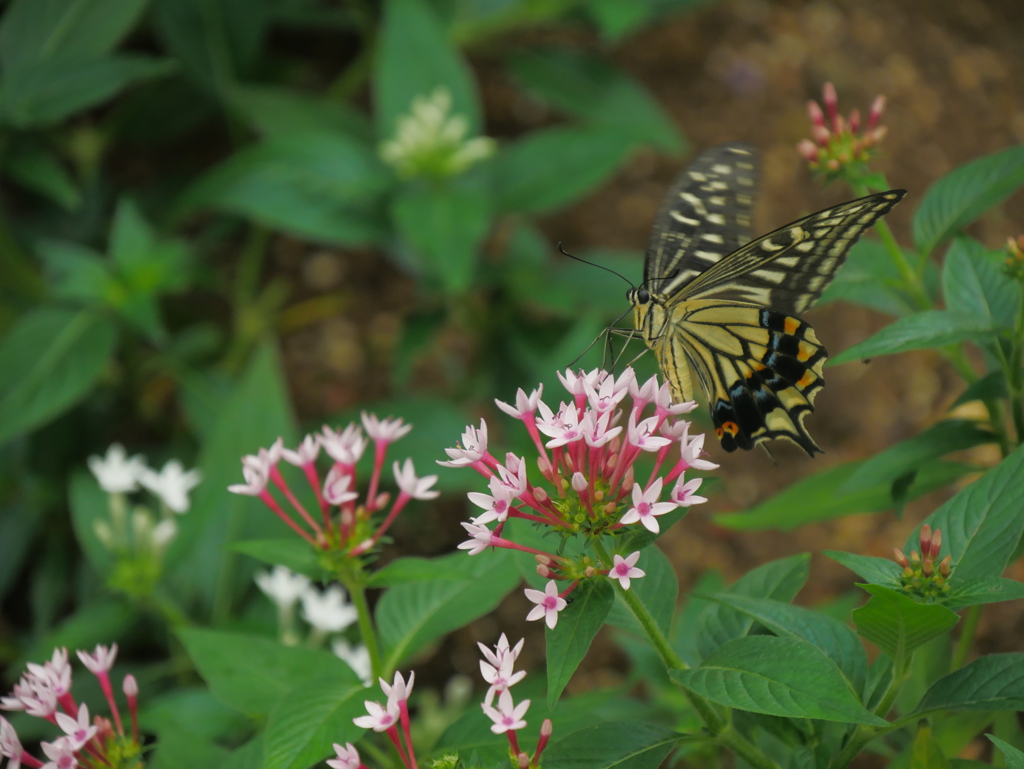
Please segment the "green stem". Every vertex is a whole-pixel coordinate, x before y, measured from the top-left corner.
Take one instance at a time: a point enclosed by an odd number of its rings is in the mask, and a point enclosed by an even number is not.
[[[850,764],[853,760],[870,741],[880,735],[892,729],[892,725],[885,727],[874,727],[862,724],[857,727],[850,739],[830,765],[828,769],[843,769]],[[902,648],[897,653],[897,659],[890,684],[885,694],[874,710],[874,714],[882,718],[888,713],[902,688],[908,667],[903,661]]]
[[[383,671],[377,638],[366,597],[365,588],[361,581],[349,581],[345,585],[350,594],[358,616],[358,623],[363,642],[369,653],[371,664],[371,670],[373,679],[380,677],[388,677],[392,671]]]
[[[982,605],[974,605],[968,610],[962,630],[960,634],[951,664],[951,672],[959,669],[964,665],[972,647],[979,623]]]
[[[757,769],[778,769],[777,764],[764,756],[758,748],[735,730],[710,702],[684,687],[680,687],[697,714],[718,743],[727,747]],[[633,591],[625,590],[616,582],[616,590],[641,625],[668,670],[685,670],[689,667],[674,650],[648,609]],[[610,567],[612,560],[603,544],[595,538],[591,541],[597,554],[605,565]]]
[[[1010,394],[1011,410],[1018,445],[1024,442],[1024,387],[1022,366],[1024,354],[1024,280],[1020,280],[1019,284],[1021,291],[1021,306],[1018,312],[1011,348],[1010,359],[1004,363],[1006,370]]]

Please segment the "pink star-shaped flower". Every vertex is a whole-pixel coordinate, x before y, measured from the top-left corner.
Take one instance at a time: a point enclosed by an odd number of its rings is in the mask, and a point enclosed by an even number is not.
[[[616,553],[613,557],[613,565],[608,576],[613,579],[617,579],[624,590],[629,590],[631,579],[640,578],[645,576],[645,572],[635,566],[640,555],[640,551],[637,551],[624,558]]]
[[[707,498],[699,496],[695,493],[701,486],[703,479],[697,478],[687,481],[684,480],[684,475],[681,474],[670,494],[670,499],[680,507],[688,507],[692,505],[707,502]]]
[[[507,689],[499,696],[497,709],[486,705],[482,706],[485,714],[494,722],[490,730],[496,734],[500,734],[521,729],[527,725],[523,718],[530,704],[529,698],[515,706],[513,702],[511,694]]]
[[[319,437],[315,434],[307,434],[295,450],[285,449],[282,450],[282,458],[289,463],[295,466],[302,467],[315,461],[320,451],[320,442]]]
[[[527,620],[531,621],[544,618],[548,627],[553,629],[556,625],[558,617],[558,613],[566,607],[567,601],[558,595],[558,588],[555,580],[549,580],[543,592],[531,589],[525,589],[525,596],[537,605],[527,614]]]
[[[354,724],[365,729],[371,729],[376,732],[385,732],[395,726],[399,717],[399,707],[397,702],[392,702],[390,698],[386,707],[375,701],[365,701],[364,704],[367,710],[367,715],[353,719]]]
[[[657,502],[662,489],[663,480],[660,476],[645,493],[639,484],[634,484],[632,493],[633,505],[621,519],[620,523],[627,524],[640,522],[651,532],[658,533],[660,529],[656,516],[662,515],[674,509],[679,505],[673,502]]]
[[[472,503],[485,511],[473,520],[475,524],[480,525],[495,521],[503,522],[507,519],[512,497],[511,490],[499,484],[492,484],[493,495],[489,495],[478,492],[470,492],[466,495]]]
[[[358,769],[361,765],[361,760],[358,752],[352,743],[347,743],[343,746],[338,743],[334,743],[333,748],[336,754],[335,758],[326,761],[327,765],[333,769]]]
[[[533,390],[528,397],[523,389],[519,388],[516,395],[516,402],[514,407],[511,405],[496,399],[495,400],[496,405],[503,411],[514,418],[523,419],[533,414],[538,407],[543,390],[542,384],[535,390]]]
[[[461,543],[456,548],[469,551],[469,555],[476,555],[490,547],[493,534],[486,526],[472,523],[462,522],[461,524],[471,536],[471,539]]]
[[[90,725],[89,712],[86,704],[82,704],[78,711],[77,719],[61,712],[55,713],[57,725],[64,731],[74,751],[80,750],[97,734],[98,726]]]

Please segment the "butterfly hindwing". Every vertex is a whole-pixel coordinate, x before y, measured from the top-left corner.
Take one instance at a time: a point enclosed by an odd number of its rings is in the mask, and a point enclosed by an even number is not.
[[[654,224],[647,248],[644,273],[644,284],[651,293],[670,294],[750,240],[751,213],[757,178],[757,159],[753,149],[739,142],[716,147],[702,154],[684,170],[666,196]]]

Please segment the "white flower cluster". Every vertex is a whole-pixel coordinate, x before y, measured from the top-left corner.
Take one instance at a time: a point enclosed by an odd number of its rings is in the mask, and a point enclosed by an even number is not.
[[[488,137],[465,138],[470,126],[462,115],[449,115],[452,107],[452,98],[448,89],[439,86],[430,96],[417,96],[413,101],[410,113],[398,118],[395,138],[381,143],[379,150],[381,158],[405,177],[429,176],[446,177],[457,175],[476,163],[492,155],[496,147],[494,140]]]
[[[148,552],[159,558],[178,531],[173,514],[184,515],[190,508],[189,492],[202,480],[199,469],[186,470],[180,461],[171,458],[159,471],[149,467],[142,455],[128,456],[123,444],[115,443],[109,447],[105,456],[93,455],[88,458],[88,466],[102,489],[109,494],[110,520],[97,520],[94,525],[96,535],[108,550],[123,552],[132,549],[137,556]],[[134,506],[131,515],[131,537],[127,529],[127,494],[137,492],[141,488],[148,490],[160,500],[161,513],[159,522],[145,506]]]

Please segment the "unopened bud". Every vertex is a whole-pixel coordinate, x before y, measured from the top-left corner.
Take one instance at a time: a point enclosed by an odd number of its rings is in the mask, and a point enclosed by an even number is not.
[[[570,472],[575,472],[575,465],[573,461],[571,456],[565,454],[564,461],[566,466]]]
[[[875,98],[870,109],[866,127],[866,130],[869,132],[875,129],[884,110],[886,102],[886,96],[880,95]]]
[[[811,132],[812,137],[820,146],[824,147],[828,145],[831,138],[831,134],[828,129],[823,126],[813,126]]]
[[[538,564],[536,568],[537,574],[543,578],[551,578],[553,574],[551,570],[546,566],[542,564]]]
[[[843,116],[837,113],[833,121],[833,129],[835,134],[841,134],[845,132],[847,127],[846,122]]]
[[[549,496],[546,491],[542,488],[535,488],[533,491],[533,495],[536,501],[542,504],[548,500]]]
[[[921,527],[919,534],[919,538],[922,556],[927,557],[930,551],[930,545],[932,538],[932,531],[929,524],[925,523]]]
[[[934,565],[932,559],[928,557],[923,560],[922,572],[925,577],[931,577],[934,572]]]
[[[833,158],[828,161],[827,166],[830,170],[834,171],[838,171],[841,167],[841,163],[837,159]]]
[[[937,557],[941,548],[942,538],[942,534],[941,529],[936,529],[933,534],[929,553],[932,559]]]
[[[122,688],[125,695],[130,698],[137,696],[139,690],[137,682],[133,675],[129,674],[124,677]]]
[[[528,769],[530,764],[530,757],[526,753],[520,752],[517,758],[518,766],[522,769]]]
[[[583,574],[588,578],[594,577],[597,573],[596,569],[592,566],[587,566]]]
[[[617,507],[616,502],[609,502],[604,506],[605,514],[610,515],[614,513]]]
[[[581,493],[588,488],[589,484],[585,476],[579,472],[575,472],[572,477],[571,482],[572,487],[577,493]]]
[[[908,566],[904,568],[903,572],[903,576],[907,578],[913,577],[914,573],[913,569]]]
[[[594,494],[595,501],[599,503],[603,501],[605,497],[605,493],[601,490],[597,490]]]
[[[390,500],[390,492],[381,492],[376,498],[374,502],[376,510],[380,510],[387,506]]]
[[[549,565],[554,562],[552,558],[547,554],[542,553],[538,553],[534,556],[537,563]]]
[[[940,574],[944,577],[949,577],[951,572],[951,555],[947,555],[940,561],[939,566],[939,570]]]
[[[623,476],[622,487],[624,491],[630,492],[635,482],[635,471],[633,466],[630,466],[625,472]]]
[[[537,460],[537,466],[542,475],[546,477],[550,475],[552,468],[550,461],[545,456],[540,456]]]
[[[837,115],[837,109],[838,99],[836,90],[834,86],[831,82],[826,82],[823,87],[823,102],[830,121],[834,122]]]
[[[617,464],[619,459],[619,455],[617,452],[610,454],[605,463],[605,467],[608,472],[613,471]],[[1011,238],[1011,243],[1013,242]]]
[[[859,130],[861,122],[861,117],[859,109],[854,109],[851,113],[849,120],[849,129],[852,133],[856,133]]]
[[[354,523],[354,513],[349,509],[343,508],[341,512],[341,520],[342,526],[347,528],[352,526]]]
[[[799,142],[796,148],[798,153],[808,162],[817,162],[819,155],[818,147],[812,141],[805,139]]]
[[[887,134],[888,130],[887,126],[879,126],[873,130],[869,135],[874,144],[878,144],[884,139]]]
[[[809,100],[807,106],[808,114],[813,126],[825,127],[825,120],[823,112],[817,102],[813,100]]]
[[[909,563],[905,555],[900,549],[894,548],[894,557],[896,561],[901,567],[905,568],[909,567]]]
[[[553,732],[553,722],[549,719],[545,719],[542,724],[540,731],[540,735],[543,737],[549,737]]]

